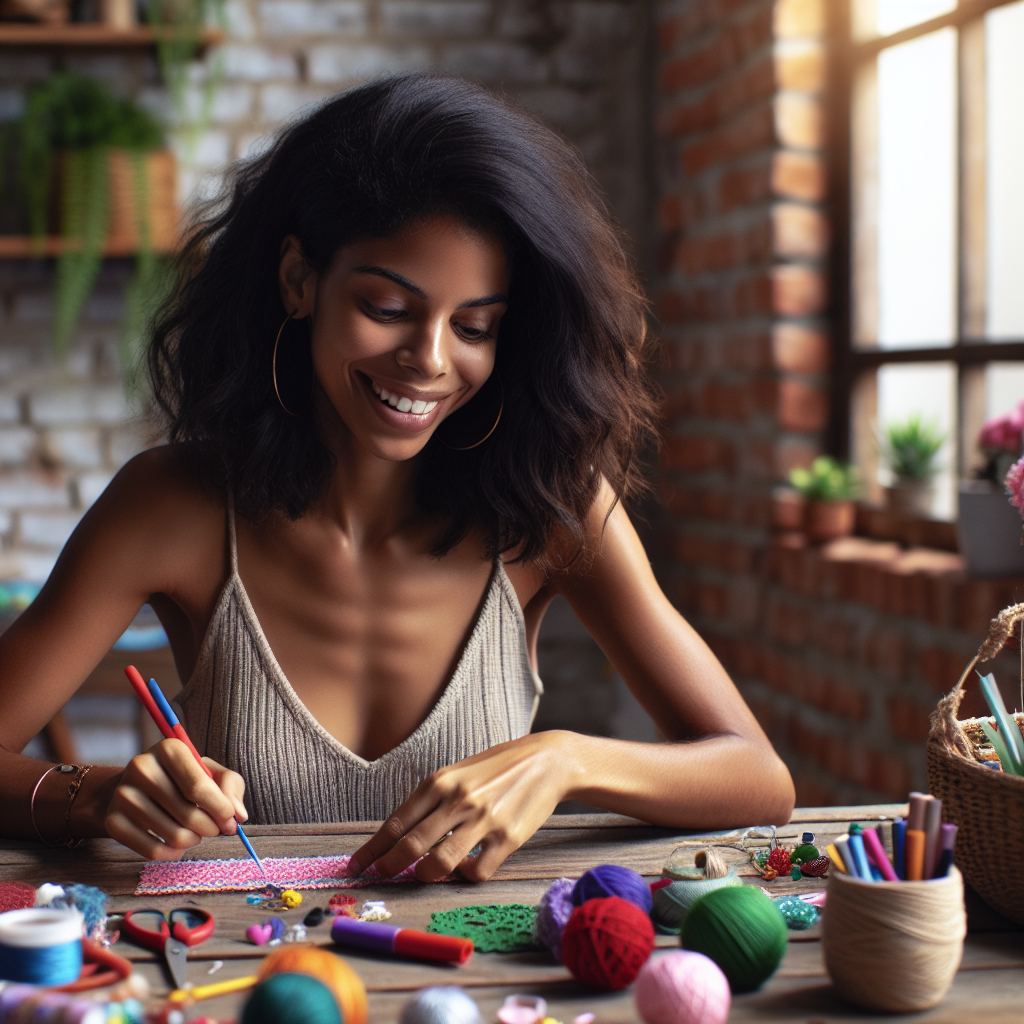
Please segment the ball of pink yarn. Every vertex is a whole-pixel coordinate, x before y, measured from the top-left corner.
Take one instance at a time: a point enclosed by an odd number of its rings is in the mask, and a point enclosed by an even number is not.
[[[635,1000],[638,1012],[645,1024],[721,1024],[728,1018],[731,1002],[730,986],[721,969],[708,957],[700,953],[688,951],[675,951],[653,957],[642,967],[635,984]]]

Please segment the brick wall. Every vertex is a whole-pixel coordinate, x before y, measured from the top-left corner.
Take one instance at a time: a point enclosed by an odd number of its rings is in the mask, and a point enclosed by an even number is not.
[[[306,106],[372,77],[428,67],[476,78],[539,115],[581,149],[642,261],[646,253],[650,219],[647,64],[649,24],[643,0],[578,0],[574,2],[492,0],[230,0],[227,42],[195,66],[187,102],[194,111],[201,107],[205,80],[214,72],[219,78],[208,127],[190,143],[179,139],[179,190],[184,201],[213,187],[227,162],[255,151],[261,139]],[[49,349],[52,267],[42,262],[0,260],[0,578],[43,579],[74,524],[120,465],[150,440],[145,421],[124,397],[119,384],[118,340],[123,287],[131,267],[124,261],[108,261],[73,343],[66,367],[55,368]],[[61,66],[95,76],[157,110],[169,108],[152,55],[136,52],[64,56],[4,51],[0,66],[0,120],[20,113],[25,88]]]
[[[535,113],[579,148],[601,185],[642,266],[647,266],[651,228],[649,4],[640,0],[229,0],[227,43],[194,68],[187,101],[193,112],[202,108],[204,83],[214,73],[219,81],[208,126],[190,146],[179,143],[181,199],[211,190],[227,162],[256,151],[261,139],[306,106],[372,77],[428,67],[475,78]],[[63,368],[55,367],[49,350],[51,269],[46,263],[0,261],[0,578],[44,579],[78,519],[121,464],[153,439],[142,411],[124,398],[119,380],[118,343],[122,291],[131,268],[126,261],[108,261]],[[561,602],[547,618],[540,644],[541,670],[549,692],[538,724],[641,737],[651,732],[645,717],[567,607]],[[169,110],[152,56],[135,52],[67,56],[63,66],[98,77],[156,110]],[[57,65],[53,56],[4,52],[0,64],[0,120],[18,115],[26,85],[46,77]]]
[[[666,512],[658,524],[660,565],[667,592],[719,654],[795,775],[799,804],[903,799],[909,788],[926,786],[924,756],[928,712],[952,685],[976,648],[992,614],[1024,594],[1020,581],[967,581],[959,555],[856,538],[815,549],[771,533],[772,487],[823,449],[828,413],[827,246],[824,152],[825,0],[667,0],[658,4],[655,118],[658,198],[656,303],[662,327],[666,404],[661,476]],[[1014,656],[1006,655],[997,670],[1009,703],[1019,705]],[[972,696],[963,714],[983,713],[983,706]]]

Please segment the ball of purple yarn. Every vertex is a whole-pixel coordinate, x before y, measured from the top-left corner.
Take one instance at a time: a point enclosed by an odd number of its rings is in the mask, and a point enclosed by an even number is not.
[[[613,896],[621,898],[635,905],[649,915],[652,908],[652,894],[649,886],[639,874],[633,870],[615,865],[608,864],[598,866],[584,873],[577,882],[572,892],[572,904],[578,907],[588,900]]]
[[[539,941],[550,950],[556,961],[561,961],[561,935],[573,910],[572,894],[575,884],[573,880],[568,878],[559,878],[554,881],[539,902],[535,924],[535,932]]]

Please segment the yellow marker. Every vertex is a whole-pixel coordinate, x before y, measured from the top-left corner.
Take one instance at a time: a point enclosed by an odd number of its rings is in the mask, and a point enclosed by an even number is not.
[[[846,868],[839,853],[834,844],[828,844],[826,848],[826,852],[833,863],[842,873],[847,873]]]
[[[257,976],[246,976],[235,979],[231,979],[192,988],[187,990],[177,989],[171,992],[168,998],[170,1002],[180,1004],[194,1001],[198,1001],[246,989],[255,986],[258,980]]]

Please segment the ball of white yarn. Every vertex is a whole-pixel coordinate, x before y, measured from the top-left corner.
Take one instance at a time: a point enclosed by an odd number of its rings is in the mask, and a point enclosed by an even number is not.
[[[404,1007],[399,1024],[482,1024],[478,1008],[472,998],[468,996],[464,990],[456,986],[439,986],[423,989]]]
[[[41,907],[49,906],[53,900],[66,895],[64,888],[60,885],[49,883],[45,883],[36,890],[34,906]]]

